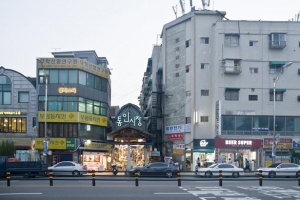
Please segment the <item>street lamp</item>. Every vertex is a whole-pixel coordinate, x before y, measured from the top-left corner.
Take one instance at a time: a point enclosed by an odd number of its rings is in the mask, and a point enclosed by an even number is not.
[[[276,107],[276,103],[275,105],[276,100],[275,95],[276,97],[276,84],[278,81],[280,77],[284,72],[284,70],[293,64],[293,62],[289,62],[287,63],[281,67],[281,70],[276,75],[273,79],[273,112],[273,136],[272,153],[272,162],[273,164],[276,163],[276,155],[277,145],[278,141],[276,141],[276,135],[275,128],[276,128],[275,124],[275,120],[276,114],[275,116]]]

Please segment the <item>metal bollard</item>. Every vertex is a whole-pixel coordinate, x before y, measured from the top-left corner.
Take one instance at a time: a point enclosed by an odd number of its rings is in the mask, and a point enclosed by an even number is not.
[[[50,169],[49,174],[50,186],[53,186],[53,171],[51,170]]]
[[[179,171],[177,175],[178,179],[178,187],[182,186],[181,185],[181,175]]]
[[[138,174],[139,173],[135,172],[135,186],[136,186],[140,185],[138,183]]]
[[[262,170],[259,170],[259,186],[262,186],[262,178],[263,178],[262,174]]]
[[[95,170],[92,170],[92,186],[95,186]]]
[[[6,172],[7,186],[10,186],[10,171],[8,171]]]
[[[219,186],[222,186],[222,170],[219,170]]]
[[[298,186],[300,186],[300,169],[298,172]]]

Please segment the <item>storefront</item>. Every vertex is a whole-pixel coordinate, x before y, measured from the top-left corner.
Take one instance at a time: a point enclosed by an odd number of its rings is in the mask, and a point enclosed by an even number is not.
[[[292,162],[298,164],[300,164],[300,138],[293,138],[293,147],[292,158]]]
[[[280,162],[283,163],[290,163],[291,161],[291,155],[293,147],[293,139],[289,138],[280,138],[278,143],[277,146],[275,154],[276,154],[276,163]],[[266,167],[272,164],[272,147],[274,139],[272,138],[264,138],[263,145],[264,153],[265,157],[264,166],[266,166]]]
[[[215,157],[215,143],[214,139],[194,139],[193,142],[193,168],[191,169],[195,169],[195,166],[197,165],[197,161],[199,157],[200,163],[200,167],[207,167],[212,164],[214,163]]]
[[[215,140],[216,155],[216,159],[220,164],[220,162],[224,163],[228,162],[230,157],[230,159],[232,164],[236,161],[240,162],[239,163],[239,167],[245,168],[245,159],[248,159],[250,161],[252,170],[257,168],[257,167],[261,165],[262,159],[261,151],[262,145],[262,140],[258,139],[224,139],[218,138],[216,139]]]

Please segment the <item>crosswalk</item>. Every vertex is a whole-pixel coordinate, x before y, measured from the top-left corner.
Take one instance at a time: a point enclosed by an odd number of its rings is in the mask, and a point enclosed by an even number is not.
[[[257,186],[250,186],[248,187],[238,186],[233,188],[215,187],[191,187],[187,188],[181,187],[180,188],[185,191],[189,194],[196,196],[201,200],[269,200],[267,199],[273,200],[277,199],[292,200],[300,200],[300,187],[285,188],[281,187]]]

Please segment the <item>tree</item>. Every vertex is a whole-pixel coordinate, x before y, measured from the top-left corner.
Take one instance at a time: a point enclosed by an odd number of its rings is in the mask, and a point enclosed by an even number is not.
[[[16,150],[16,148],[13,141],[8,141],[8,140],[6,141],[2,141],[0,145],[0,156],[10,156],[14,157]]]

